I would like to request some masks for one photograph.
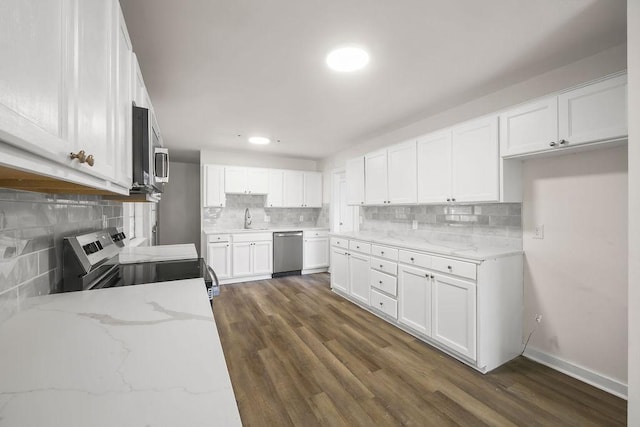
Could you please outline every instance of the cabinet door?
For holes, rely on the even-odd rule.
[[[203,169],[204,175],[203,183],[204,187],[204,207],[224,207],[226,202],[226,196],[224,190],[224,167],[213,165],[204,165]]]
[[[397,204],[409,204],[417,202],[417,175],[416,144],[415,140],[394,146],[387,149],[388,169],[388,199],[390,203]]]
[[[627,123],[627,76],[625,75],[603,81],[561,94],[558,98],[559,114],[559,138],[566,141],[562,146],[569,146],[591,142],[622,138],[628,136]]]
[[[349,276],[348,256],[344,249],[341,248],[331,247],[330,252],[331,283],[331,287],[346,293],[350,292],[348,284]]]
[[[329,252],[328,250],[329,242],[328,238],[307,238],[304,242],[304,249],[303,253],[304,255],[303,268],[308,269],[323,268],[329,266]]]
[[[558,104],[556,96],[551,96],[516,108],[499,115],[500,125],[501,156],[508,156],[546,150],[551,148],[550,143],[558,143]]]
[[[388,203],[387,161],[387,150],[383,150],[365,155],[365,204],[380,205]]]
[[[349,274],[350,294],[356,299],[368,305],[370,304],[370,281],[369,277],[370,273],[370,257],[361,255],[354,253],[350,253],[349,257]]]
[[[260,275],[271,274],[273,271],[273,263],[272,259],[273,253],[272,241],[260,241],[258,242],[252,243],[253,247],[253,273],[256,275]]]
[[[452,133],[450,129],[446,131],[433,134],[420,138],[417,144],[417,181],[418,203],[443,203],[452,197],[451,180],[451,139]]]
[[[418,332],[428,336],[431,336],[431,280],[428,276],[426,270],[418,269],[400,265],[398,273],[398,301],[400,306],[399,311],[399,321]]]
[[[225,176],[224,183],[225,193],[238,194],[247,194],[247,172],[246,168],[242,167],[225,167]]]
[[[132,108],[133,96],[131,91],[132,65],[132,47],[124,18],[120,9],[119,2],[115,3],[117,19],[116,64],[116,79],[117,92],[115,108],[115,141],[117,146],[116,157],[116,180],[127,188],[132,184]]]
[[[233,277],[240,277],[252,275],[253,269],[252,248],[253,246],[250,242],[232,243],[232,273]]]
[[[269,175],[269,169],[247,168],[247,192],[251,194],[267,194],[269,189],[268,183]]]
[[[67,88],[72,84],[73,46],[67,32],[72,22],[73,13],[67,0],[51,0],[43,2],[36,0],[3,0],[0,4],[0,56],[2,62],[0,69],[0,139],[24,149],[62,163],[67,162],[69,152],[75,148],[68,141],[68,106]]]
[[[322,174],[318,172],[304,172],[304,207],[322,207]]]
[[[139,107],[147,108],[151,108],[150,102],[142,74],[137,57],[137,56],[134,52],[132,55],[132,74],[132,92],[135,105]]]
[[[432,318],[433,330],[432,337],[436,340],[455,351],[475,360],[476,356],[476,288],[475,283],[446,277],[437,273],[433,282],[433,295]]]
[[[347,161],[346,164],[347,199],[347,205],[362,205],[365,201],[365,164],[364,155]]]
[[[113,129],[113,108],[115,89],[112,83],[112,56],[114,51],[112,39],[114,26],[114,1],[96,0],[82,0],[77,3],[77,20],[74,26],[74,38],[77,49],[75,84],[73,92],[74,127],[75,133],[74,139],[76,150],[84,150],[87,155],[93,155],[95,162],[93,167],[75,162],[71,163],[74,167],[82,168],[86,172],[109,178],[114,176],[116,158],[115,141]]]
[[[266,199],[265,207],[283,207],[283,170],[269,170],[268,175],[268,193]]]
[[[215,272],[219,280],[226,279],[231,277],[231,250],[230,245],[227,241],[222,243],[209,243],[207,249],[207,263]]]
[[[304,204],[304,173],[300,171],[284,171],[283,180],[284,180],[283,189],[283,199],[285,207],[302,207]]]
[[[459,202],[494,201],[499,201],[499,156],[497,122],[497,117],[484,118],[453,128],[452,139],[452,200]]]

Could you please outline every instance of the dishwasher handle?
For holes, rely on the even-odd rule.
[[[284,233],[274,233],[274,237],[299,237],[303,235],[303,233],[301,232],[295,232],[291,233],[287,232],[282,232]]]

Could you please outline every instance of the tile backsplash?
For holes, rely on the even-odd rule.
[[[24,298],[58,292],[61,288],[62,274],[62,240],[66,236],[103,228],[104,225],[122,227],[123,223],[121,202],[103,201],[100,196],[69,195],[57,195],[17,191],[0,188],[0,322],[16,312]]]
[[[412,234],[416,236],[421,235],[435,237],[439,240],[475,243],[481,243],[493,246],[503,246],[513,248],[522,248],[522,226],[521,215],[522,207],[520,203],[498,203],[486,204],[463,204],[441,205],[361,207],[360,214],[362,220],[360,231],[370,231]],[[413,230],[413,221],[417,221],[417,229]]]
[[[245,209],[248,208],[251,216],[251,228],[272,228],[293,226],[298,227],[328,227],[329,208],[327,203],[321,208],[264,208],[266,196],[252,195],[243,195],[227,194],[226,199],[226,206],[222,208],[213,207],[209,208],[203,208],[203,228],[208,229],[242,229],[244,224]],[[265,217],[269,217],[269,222],[265,221]]]

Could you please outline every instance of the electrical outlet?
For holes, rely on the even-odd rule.
[[[544,239],[544,226],[543,224],[539,224],[534,226],[533,238],[536,239]]]
[[[270,217],[269,215],[265,215],[264,217],[264,221],[265,223],[269,223],[270,221]]]
[[[542,314],[536,314],[535,319],[536,323],[540,324],[542,320]]]
[[[304,221],[304,216],[302,215],[300,215],[299,220],[299,221],[303,222],[301,221]]]
[[[412,223],[412,228],[413,230],[417,230],[418,226],[418,222],[417,220],[413,220]]]

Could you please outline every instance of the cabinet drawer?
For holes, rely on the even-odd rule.
[[[273,234],[270,232],[266,233],[241,233],[232,235],[234,243],[246,242],[267,241],[271,241],[273,238]]]
[[[389,259],[394,261],[398,261],[398,249],[382,246],[371,244],[371,254],[378,257]]]
[[[370,297],[371,306],[376,309],[397,320],[397,301],[392,298],[382,294],[374,290],[371,290]]]
[[[346,249],[348,249],[348,240],[343,238],[332,237],[331,240],[331,246],[335,246],[340,247]]]
[[[363,253],[369,254],[371,250],[371,244],[365,242],[353,240],[349,242],[349,249],[355,251]]]
[[[306,238],[323,237],[327,237],[328,235],[328,231],[326,230],[309,230],[307,231],[303,231],[303,237]]]
[[[468,262],[461,261],[438,257],[432,257],[432,269],[435,270],[475,280],[476,278],[476,264]]]
[[[371,270],[371,286],[381,290],[393,296],[397,296],[397,278],[388,274],[375,270]]]
[[[397,263],[395,262],[377,258],[371,258],[371,268],[385,272],[396,277],[397,273]]]
[[[230,240],[230,235],[228,234],[211,234],[207,235],[207,241],[208,243],[229,242]]]
[[[399,253],[399,262],[424,268],[431,268],[432,262],[432,256],[425,254],[410,251],[400,250]]]

